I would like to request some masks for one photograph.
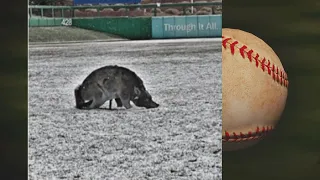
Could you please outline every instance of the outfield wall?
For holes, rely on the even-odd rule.
[[[216,2],[196,3],[177,3],[171,4],[167,3],[137,4],[126,5],[90,6],[29,6],[29,27],[58,26],[74,26],[80,28],[98,31],[113,34],[134,40],[145,39],[185,38],[214,37],[222,37],[222,14],[214,14],[214,7],[223,5],[221,1]],[[211,15],[191,15],[189,9],[191,6],[199,8],[206,7],[206,12]],[[159,8],[169,9],[176,7],[180,7],[176,16],[163,14],[163,12],[157,12]],[[149,11],[146,16],[131,16],[129,12],[133,9],[140,12],[143,9]],[[125,8],[125,11],[121,11],[121,16],[115,16],[114,12],[119,12],[113,9]],[[91,0],[94,1],[119,1],[117,0]],[[87,14],[84,16],[78,16],[80,12]],[[90,0],[78,0],[81,2],[88,1]],[[112,12],[110,15],[106,14],[106,12]],[[124,0],[128,2],[132,0]],[[149,15],[152,11],[152,16]]]
[[[193,16],[179,16],[157,17],[123,17],[107,18],[103,17],[97,18],[76,18],[72,19],[72,26],[81,28],[86,29],[99,31],[117,35],[130,39],[134,40],[147,39],[155,39],[178,38],[188,38],[211,37],[221,37],[222,33],[222,15],[195,15]]]
[[[152,17],[106,17],[78,18],[33,18],[29,19],[29,27],[68,26],[74,26],[80,28],[102,32],[116,35],[133,40],[154,39],[183,38],[218,37],[222,36],[222,15],[196,15],[190,16],[174,16]]]
[[[194,16],[176,16],[152,17],[152,38],[156,39],[171,38],[189,38],[196,37],[194,38],[205,37],[222,37],[222,15],[196,15]]]
[[[65,21],[69,21],[70,23],[71,19],[61,18],[30,18],[29,21],[29,27],[46,27],[61,26],[63,25]]]
[[[95,17],[93,18],[73,18],[72,21],[72,26],[85,29],[94,30],[107,33],[117,35],[126,38],[134,40],[150,39],[152,38],[151,25],[152,27],[151,21],[151,17],[119,17],[111,18],[99,17]]]

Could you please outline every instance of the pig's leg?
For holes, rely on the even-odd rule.
[[[116,104],[117,102],[117,107],[122,107],[123,105],[120,98],[115,98]]]
[[[94,96],[92,100],[93,100],[89,107],[87,108],[92,109],[99,108],[101,106],[108,100],[109,100],[109,99],[102,90],[98,90],[100,91],[95,92]]]
[[[113,109],[112,108],[112,98],[109,102],[109,110]]]
[[[128,109],[132,108],[131,104],[130,103],[130,93],[127,91],[123,91],[121,92],[120,93],[120,99],[123,105],[126,109]]]

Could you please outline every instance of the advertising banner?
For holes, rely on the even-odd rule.
[[[172,17],[168,16],[162,17],[152,17],[152,38],[177,38],[200,37],[222,37],[222,15],[200,15],[198,16],[176,16]]]

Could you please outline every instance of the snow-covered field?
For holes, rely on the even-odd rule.
[[[164,179],[185,180],[220,180],[222,175],[221,126],[222,93],[221,68],[221,39],[192,39],[188,40],[157,40],[151,41],[109,42],[38,45],[30,46],[29,55],[29,179],[80,179],[125,180],[129,179],[140,180],[145,179],[160,180]],[[108,102],[101,109],[93,110],[81,110],[75,109],[75,99],[73,95],[74,88],[93,70],[106,65],[115,65],[124,66],[136,72],[143,80],[147,89],[160,107],[155,109],[149,109],[139,108],[133,105],[133,109],[117,108],[113,100],[113,110],[106,109]]]

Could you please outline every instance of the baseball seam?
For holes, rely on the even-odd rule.
[[[243,46],[239,47],[239,42],[229,37],[222,36],[222,46],[226,49],[228,48],[228,44],[232,55],[236,54],[235,53],[235,49],[238,49],[238,54],[239,52],[243,59],[247,58],[250,62],[254,61],[257,68],[260,67],[263,72],[267,72],[276,82],[285,87],[288,87],[289,83],[286,72],[282,69],[281,69],[274,64],[272,63],[264,57],[263,57],[259,59],[260,55],[252,49],[250,49],[245,45],[241,45]]]
[[[235,142],[251,140],[262,138],[265,135],[270,132],[274,129],[272,126],[262,126],[261,128],[257,127],[255,131],[254,132],[250,131],[249,130],[247,134],[243,134],[242,132],[238,133],[238,134],[234,132],[231,135],[229,132],[225,131],[224,135],[222,137],[222,141],[225,142]]]
[[[235,54],[235,50],[236,48],[244,60],[247,56],[247,58],[250,62],[254,61],[257,68],[260,67],[263,72],[267,72],[272,78],[275,81],[281,85],[287,88],[289,84],[289,83],[286,72],[278,67],[274,64],[272,63],[264,57],[261,58],[259,54],[252,49],[249,48],[245,45],[239,45],[239,41],[233,39],[229,37],[222,36],[222,45],[224,49],[230,48],[231,54],[233,55]],[[263,126],[261,127],[257,127],[255,131],[254,132],[250,131],[248,131],[245,135],[241,132],[238,133],[234,132],[231,133],[227,131],[226,130],[222,136],[222,141],[225,142],[237,142],[257,139],[261,138],[274,129],[274,127],[270,126]]]

